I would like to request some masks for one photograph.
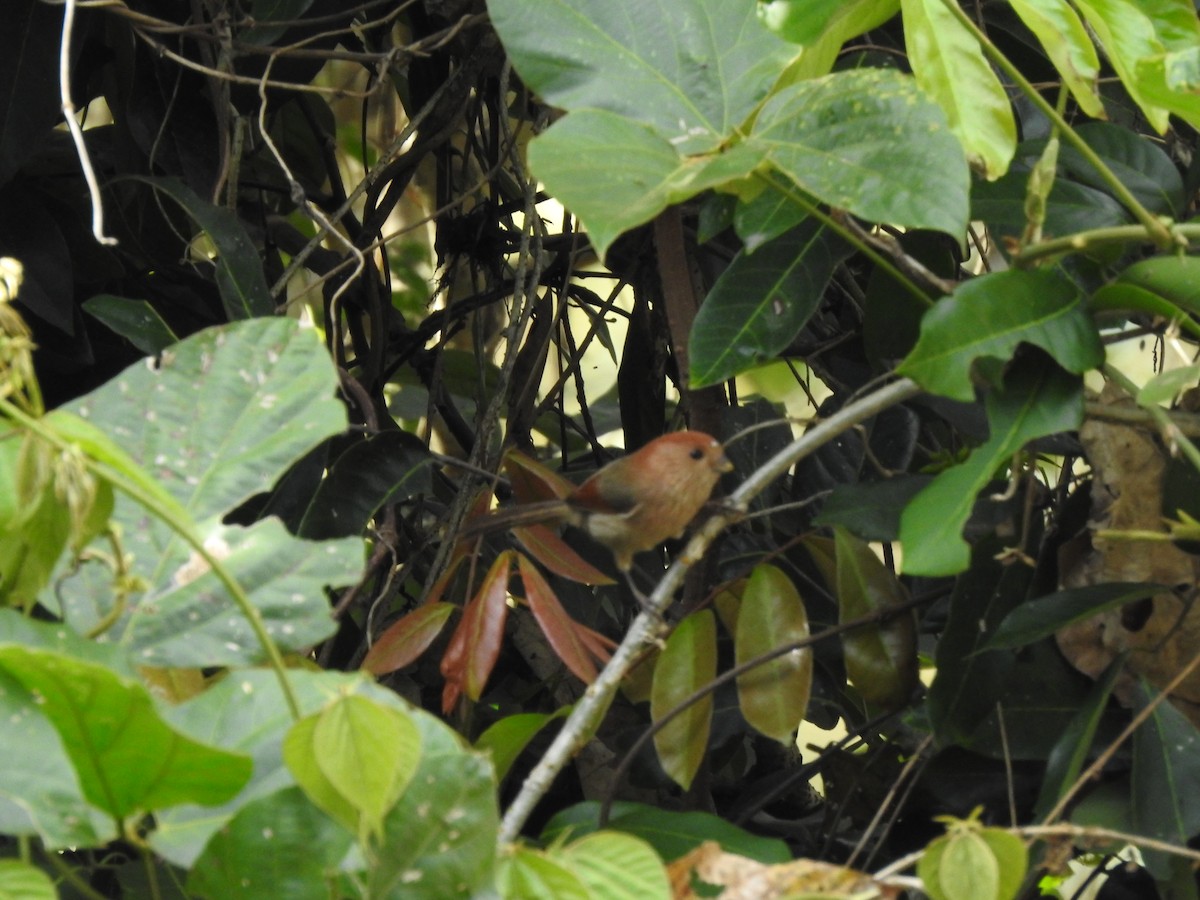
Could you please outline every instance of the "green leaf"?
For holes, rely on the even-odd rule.
[[[150,355],[156,355],[179,339],[155,308],[145,300],[137,300],[106,294],[97,294],[82,304],[84,310],[116,333],[130,341],[138,350]]]
[[[71,515],[66,505],[60,502],[47,474],[58,452],[35,436],[9,430],[0,437],[0,605],[30,607],[49,582],[53,572],[68,544],[71,532]]]
[[[192,518],[209,551],[220,558],[250,594],[278,645],[288,649],[307,647],[333,632],[324,586],[353,583],[362,571],[362,542],[356,538],[318,545],[289,536],[275,518],[246,529],[218,524],[221,518],[252,495],[267,490],[287,466],[320,440],[345,428],[345,410],[335,397],[337,377],[317,335],[289,320],[272,317],[206,330],[168,349],[155,368],[139,362],[96,391],[66,408],[108,436],[91,442],[82,428],[68,434],[85,449],[166,498],[179,517]],[[118,496],[113,519],[122,529],[125,548],[132,556],[130,574],[145,581],[149,590],[131,598],[128,611],[105,636],[143,654],[144,662],[157,665],[216,665],[258,661],[262,653],[248,622],[237,611],[213,573],[168,524],[153,517],[126,496]],[[63,615],[80,631],[92,627],[110,612],[113,596],[107,571],[94,563],[66,576],[57,595],[42,594],[41,602],[56,611],[63,597]]]
[[[54,885],[46,873],[22,861],[14,859],[2,859],[0,863],[0,900],[56,900],[58,895]]]
[[[1128,286],[1147,292],[1155,298],[1165,301],[1175,308],[1174,317],[1181,317],[1181,312],[1193,315],[1200,315],[1200,257],[1188,256],[1161,256],[1134,263],[1121,272],[1111,285],[1119,287]],[[1105,285],[1093,299],[1093,305],[1103,309],[1114,308],[1112,304],[1104,302],[1104,291],[1110,287]],[[1159,308],[1151,311],[1161,313]]]
[[[156,815],[157,825],[149,839],[156,853],[182,868],[190,868],[212,836],[244,806],[297,783],[283,761],[280,748],[294,724],[275,674],[265,669],[246,669],[231,673],[198,696],[166,711],[174,727],[205,743],[253,757],[253,778],[235,799],[217,808],[193,806],[177,807]],[[315,715],[333,699],[351,694],[364,696],[411,719],[421,734],[422,757],[417,777],[428,753],[461,747],[458,739],[449,728],[430,715],[411,710],[393,691],[383,688],[362,674],[294,669],[287,675],[303,716]]]
[[[1099,60],[1095,48],[1082,21],[1066,0],[1009,0],[1013,9],[1038,40],[1083,112],[1092,118],[1104,118],[1105,112],[1098,92]]]
[[[651,718],[657,722],[686,698],[716,676],[716,635],[715,618],[710,610],[702,610],[684,618],[667,640],[666,646],[656,662],[651,693]],[[660,762],[669,777],[686,790],[697,772],[706,752],[711,724],[713,701],[711,695],[706,695],[672,720],[654,735],[654,742]]]
[[[976,396],[970,370],[975,361],[988,356],[1008,360],[1021,342],[1042,347],[1058,364],[1071,373],[1081,374],[1102,364],[1105,354],[1096,328],[1086,311],[1077,288],[1051,271],[1026,271],[1013,269],[984,275],[961,284],[951,296],[940,301],[923,317],[919,342],[897,371],[915,380],[930,392],[970,402]]]
[[[385,820],[385,839],[378,847],[378,858],[368,875],[368,896],[439,899],[448,897],[486,895],[493,887],[499,814],[497,806],[497,785],[489,763],[483,755],[464,749],[454,734],[434,720],[445,737],[434,746],[427,731],[423,735],[424,750],[420,765],[409,787]]]
[[[1159,703],[1133,735],[1132,808],[1134,829],[1136,833],[1172,843],[1183,844],[1200,832],[1200,806],[1191,801],[1200,795],[1200,732],[1170,701]],[[1143,709],[1155,691],[1143,682],[1138,688],[1136,708]]]
[[[384,816],[403,792],[417,767],[420,756],[420,734],[408,718],[395,710],[381,706],[362,696],[350,695],[339,698],[318,715],[312,738],[312,749],[318,765],[332,787],[359,813],[360,831],[377,835],[381,831]]]
[[[507,857],[502,860],[498,881],[502,896],[532,900],[590,900],[593,896],[584,885],[583,881],[569,870],[565,864],[545,853],[517,845]]]
[[[996,828],[982,828],[973,819],[968,821],[952,821],[946,835],[931,842],[918,864],[918,873],[931,900],[1013,900],[1020,889],[1028,864],[1028,855],[1023,842],[1018,836]]]
[[[208,236],[216,249],[216,281],[226,314],[231,321],[274,315],[275,308],[256,246],[235,213],[227,208],[215,206],[203,200],[189,187],[174,177],[130,176],[144,182],[174,199]]]
[[[587,109],[569,114],[530,142],[528,152],[530,167],[547,189],[586,224],[591,242],[602,259],[616,236],[652,219],[667,206],[689,198],[709,188],[750,174],[762,159],[760,152],[742,145],[714,157],[687,157],[654,127],[603,109]],[[615,158],[622,160],[619,172],[602,162]]]
[[[904,548],[903,568],[906,574],[949,575],[962,571],[969,563],[970,549],[961,535],[979,492],[989,483],[996,471],[1027,443],[1036,438],[1078,428],[1084,415],[1080,379],[1065,374],[1053,364],[1025,365],[1013,374],[1003,389],[990,392],[986,403],[990,432],[988,441],[972,452],[968,460],[941,473],[908,504],[901,517],[901,538]]]
[[[863,698],[873,706],[887,710],[896,709],[907,703],[918,683],[918,665],[914,614],[910,612],[898,614],[884,622],[860,627],[843,633],[842,640],[847,676]],[[839,622],[843,624],[869,614],[881,612],[905,602],[908,596],[894,574],[888,569],[865,542],[839,527],[834,529],[837,565],[836,590],[839,606]]]
[[[1104,611],[1149,597],[1168,589],[1161,585],[1138,583],[1113,582],[1062,590],[1023,604],[1012,611],[992,634],[985,646],[989,649],[1021,647],[1053,634],[1067,625],[1084,620]]]
[[[690,155],[717,148],[753,112],[795,50],[760,23],[753,3],[711,3],[706,0],[677,0],[668,8],[633,0],[559,0],[555,3],[531,5],[523,0],[489,0],[489,17],[521,79],[547,103],[567,110],[586,109],[604,110],[646,125],[681,154]]]
[[[771,97],[757,117],[745,146],[764,152],[765,158],[808,194],[827,204],[875,222],[944,231],[958,238],[965,230],[968,214],[969,171],[961,146],[948,129],[943,113],[923,96],[912,77],[892,70],[862,69],[841,72],[791,85]]]
[[[299,788],[290,787],[246,804],[225,826],[216,832],[192,868],[187,883],[189,893],[218,900],[270,900],[283,897],[298,900],[328,900],[330,882],[337,877],[339,864],[353,843],[352,835],[312,805]]]
[[[506,716],[487,728],[475,742],[476,750],[489,752],[498,780],[503,780],[520,754],[534,737],[549,723],[568,714],[572,707],[563,707],[553,713],[520,713]]]
[[[786,645],[809,637],[808,617],[803,601],[793,583],[782,570],[770,565],[758,565],[753,571],[743,593],[738,613],[735,640],[735,664],[740,665]],[[756,667],[737,678],[739,706],[748,723],[761,733],[790,746],[806,712],[811,692],[813,663],[811,647],[803,647]]]
[[[786,39],[802,46],[803,52],[788,68],[784,77],[788,82],[823,76],[830,71],[843,44],[850,39],[875,28],[892,18],[900,10],[899,0],[842,0],[832,3],[827,0],[770,0],[758,3],[760,16],[767,25]]]
[[[1138,62],[1160,56],[1166,49],[1155,32],[1154,24],[1140,4],[1132,3],[1127,0],[1074,0],[1076,6],[1096,36],[1129,94],[1138,105],[1152,126],[1162,134],[1167,129],[1169,116],[1167,109],[1151,103],[1141,88],[1142,81],[1137,75]]]
[[[315,737],[320,712],[307,716],[294,723],[284,738],[281,749],[283,760],[296,784],[300,787],[311,802],[357,837],[362,836],[361,829],[362,822],[360,813],[329,779],[319,761],[315,744]]]
[[[722,382],[762,362],[773,359],[791,343],[817,307],[836,266],[850,254],[850,248],[818,222],[810,219],[781,237],[772,240],[750,255],[742,249],[714,284],[695,318],[689,344],[691,363],[691,387],[697,388]]]
[[[1124,659],[1116,659],[1094,684],[1086,700],[1080,707],[1052,749],[1046,761],[1046,769],[1035,810],[1035,819],[1042,821],[1058,801],[1077,780],[1090,751],[1117,678],[1123,670]]]
[[[1016,148],[1016,126],[1009,98],[986,59],[978,42],[941,0],[901,0],[906,49],[918,84],[942,109],[952,131],[961,142],[969,159],[981,167],[989,180],[999,177],[1007,170]]]
[[[1195,386],[1200,376],[1200,364],[1193,364],[1166,371],[1154,376],[1139,389],[1135,399],[1139,406],[1146,407],[1173,403],[1184,390]]]
[[[613,805],[606,828],[634,835],[649,843],[663,860],[669,861],[679,858],[709,840],[716,840],[724,850],[768,864],[776,864],[790,861],[793,855],[782,840],[754,835],[713,814],[701,812],[678,812],[631,802],[619,802]],[[597,830],[599,803],[592,801],[577,804],[555,813],[539,837],[543,844],[549,844],[563,839],[568,835],[576,837]]]
[[[587,836],[561,849],[551,856],[562,860],[566,867],[584,883],[592,897],[633,898],[668,898],[672,896],[667,874],[660,859],[649,845],[636,837],[616,832],[600,831]]]
[[[160,718],[147,691],[139,682],[119,676],[106,667],[39,648],[0,644],[0,669],[40,699],[41,710],[57,730],[89,802],[117,818],[182,803],[219,804],[236,794],[251,776],[251,759],[202,745],[176,732]]]

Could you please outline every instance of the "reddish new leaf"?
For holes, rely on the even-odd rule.
[[[560,576],[585,585],[607,585],[615,583],[611,578],[585,561],[551,529],[543,524],[533,526],[513,528],[512,532],[529,554],[551,571]]]
[[[508,580],[511,568],[512,551],[507,551],[499,555],[488,572],[475,596],[467,603],[462,620],[452,637],[441,664],[441,671],[447,682],[443,695],[443,710],[447,713],[463,690],[470,699],[478,700],[499,654],[507,613]]]
[[[537,461],[513,449],[507,453],[504,460],[504,465],[510,481],[515,499],[520,503],[527,503],[564,498],[576,488],[575,484]]]
[[[521,555],[518,566],[530,608],[553,650],[570,671],[589,685],[596,678],[597,670],[587,645],[578,630],[579,626],[565,611],[552,589],[530,560]]]
[[[362,662],[363,669],[377,676],[389,673],[410,664],[422,655],[441,631],[447,621],[456,608],[453,604],[436,602],[426,604],[412,611],[388,627],[375,642]]]

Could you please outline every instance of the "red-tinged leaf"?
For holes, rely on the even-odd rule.
[[[585,561],[550,528],[544,525],[512,528],[513,534],[529,554],[549,570],[560,576],[584,585],[614,585],[614,580]]]
[[[511,450],[505,455],[504,466],[512,486],[513,494],[518,503],[526,503],[563,498],[575,490],[575,484],[537,461],[515,450]]]
[[[467,558],[467,551],[459,545],[455,547],[446,569],[433,585],[421,605],[430,605],[441,601],[441,599],[463,560]]]
[[[524,584],[527,601],[534,616],[555,653],[572,673],[588,684],[595,680],[597,669],[575,622],[566,612],[551,588],[533,564],[526,557],[521,556],[518,563],[520,574]]]
[[[592,655],[602,664],[607,663],[611,656],[611,651],[617,647],[617,643],[610,638],[576,621],[575,628],[582,641]]]
[[[453,710],[462,694],[462,685],[461,680],[451,680],[448,676],[443,688],[442,705],[443,714],[447,715]]]
[[[407,614],[387,628],[375,642],[362,662],[363,669],[377,676],[389,673],[410,664],[422,655],[441,631],[446,622],[457,607],[448,603],[435,602],[426,604]]]
[[[669,638],[656,664],[651,694],[651,717],[656,723],[698,689],[712,681],[716,673],[716,631],[715,618],[710,610],[701,610],[683,619]],[[695,776],[706,752],[712,720],[712,697],[711,693],[686,709],[655,734],[654,741],[660,762],[668,775],[686,791]]]
[[[803,647],[751,669],[737,679],[739,704],[747,722],[764,734],[785,744],[790,744],[806,712],[811,691],[813,665],[811,648]],[[735,638],[735,659],[738,666],[783,646],[809,637],[806,609],[796,587],[783,571],[771,565],[760,565],[754,569],[744,591]]]
[[[508,550],[498,556],[485,577],[478,592],[466,605],[462,619],[451,640],[441,664],[441,672],[448,682],[456,682],[471,700],[478,700],[499,654],[507,613],[508,582],[513,554]],[[443,702],[445,710],[446,695],[444,691]]]

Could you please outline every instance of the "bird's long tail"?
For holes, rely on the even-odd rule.
[[[539,524],[555,525],[573,522],[575,516],[567,503],[560,499],[521,504],[504,508],[476,518],[466,523],[459,536],[460,539],[468,539],[521,527]]]

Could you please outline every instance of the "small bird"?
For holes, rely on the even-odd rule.
[[[707,501],[721,475],[733,468],[720,443],[707,433],[684,431],[663,435],[630,454],[608,463],[562,499],[523,504],[493,513],[466,526],[462,538],[534,524],[568,524],[580,528],[611,551],[618,569],[628,574],[636,554],[654,548],[668,538],[679,537]]]

